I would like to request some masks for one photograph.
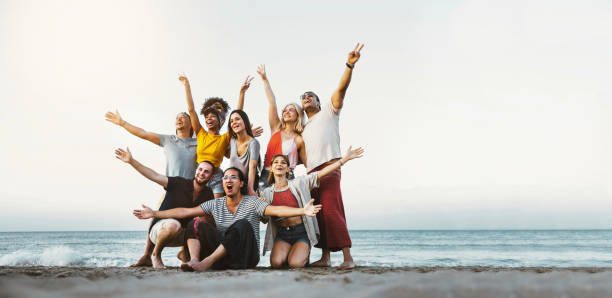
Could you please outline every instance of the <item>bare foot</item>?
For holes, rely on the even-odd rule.
[[[158,256],[152,255],[151,258],[153,268],[157,269],[161,269],[165,268],[164,263],[163,265],[162,259]]]
[[[204,260],[193,265],[191,265],[191,269],[192,268],[196,271],[200,272],[205,271],[211,268],[214,262],[211,262],[209,258],[205,258]]]
[[[344,261],[338,268],[339,270],[343,270],[352,269],[356,267],[355,263],[351,260],[347,260],[349,261]]]
[[[181,249],[177,254],[177,258],[181,260],[182,264],[187,263],[187,256],[183,248],[181,248]]]
[[[310,267],[330,267],[331,265],[331,263],[329,259],[321,259],[317,261],[308,265]]]
[[[150,255],[144,255],[134,264],[130,265],[130,267],[148,267],[152,266],[151,258]]]
[[[180,265],[180,269],[185,272],[193,272],[194,270],[190,265],[189,263],[185,263]]]

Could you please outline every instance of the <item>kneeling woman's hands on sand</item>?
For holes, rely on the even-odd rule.
[[[142,219],[148,219],[154,217],[153,214],[154,216],[152,209],[143,204],[142,207],[144,208],[141,210],[134,210],[133,213],[137,218]]]

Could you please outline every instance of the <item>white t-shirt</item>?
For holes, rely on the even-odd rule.
[[[308,172],[325,163],[333,159],[341,158],[339,128],[339,118],[340,110],[335,108],[331,102],[325,104],[321,107],[321,111],[316,114],[308,120],[302,135],[305,144],[307,159],[307,163],[306,168]]]

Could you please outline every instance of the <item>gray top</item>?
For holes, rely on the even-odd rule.
[[[288,185],[289,189],[297,201],[300,208],[303,208],[311,199],[311,195],[310,191],[314,188],[319,187],[318,172],[314,172],[307,175],[295,177],[293,180],[288,180]],[[313,246],[317,244],[320,233],[318,223],[316,217],[302,216],[302,219],[310,242]],[[274,241],[279,228],[276,223],[268,218],[269,219],[264,240],[263,255],[273,247]],[[266,200],[268,203],[272,204],[274,196],[274,183],[272,185],[262,190],[262,198]]]
[[[233,166],[239,166],[243,168],[243,172],[245,175],[246,179],[248,179],[249,171],[249,163],[252,159],[257,161],[257,171],[256,175],[258,175],[260,171],[261,162],[260,161],[260,145],[258,141],[254,138],[250,140],[247,146],[247,149],[243,155],[239,157],[237,150],[237,139],[231,137],[230,142],[230,160]],[[255,180],[255,184],[259,183]]]
[[[176,176],[188,179],[193,179],[195,175],[195,171],[197,168],[196,155],[197,143],[197,139],[193,138],[179,138],[175,135],[167,135],[159,134],[160,146],[164,148],[164,152],[166,157],[166,171],[165,173],[167,177],[176,177]]]
[[[246,219],[252,227],[257,242],[257,246],[259,250],[259,223],[264,216],[265,210],[270,204],[252,196],[244,196],[243,199],[238,206],[235,213],[231,213],[227,208],[226,197],[218,198],[204,202],[200,206],[204,213],[212,215],[215,221],[217,230],[223,233],[236,221],[242,219]]]

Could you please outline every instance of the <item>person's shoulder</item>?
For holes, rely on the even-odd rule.
[[[321,107],[321,111],[323,111],[327,112],[327,114],[334,116],[339,116],[341,109],[336,108],[331,101],[326,103]]]
[[[196,138],[201,137],[199,138],[203,137],[206,137],[208,134],[206,130],[202,128],[200,128],[196,134]]]
[[[222,197],[218,198],[214,198],[210,200],[204,202],[201,204],[209,204],[213,206],[215,206],[220,203],[223,203],[225,201],[225,197]]]
[[[171,183],[175,185],[179,185],[183,186],[186,185],[190,185],[193,181],[193,179],[190,179],[178,176],[171,176],[173,177],[168,177],[168,181],[169,185]]]
[[[160,146],[164,147],[163,146],[170,141],[175,141],[175,139],[172,139],[173,135],[161,134],[157,134],[159,139],[160,145]]]
[[[252,203],[263,202],[262,200],[255,196],[250,196],[246,195],[248,196],[244,196],[244,200],[247,202]]]

